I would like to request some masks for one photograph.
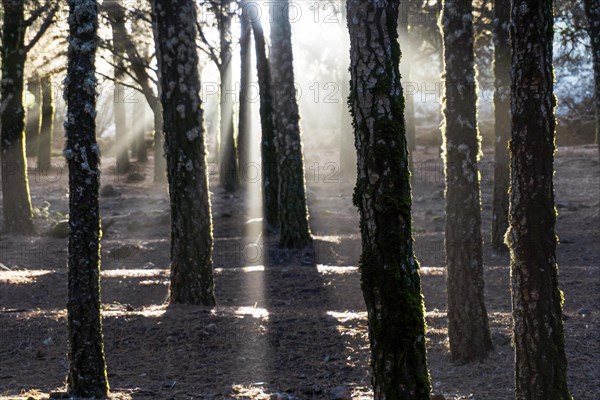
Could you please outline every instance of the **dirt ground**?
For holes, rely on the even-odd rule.
[[[100,200],[106,230],[102,242],[102,293],[106,358],[111,389],[116,398],[150,399],[328,399],[333,387],[346,386],[355,399],[371,399],[366,318],[357,265],[360,248],[357,210],[351,205],[352,181],[343,179],[335,167],[338,158],[335,152],[324,153],[308,146],[306,152],[308,194],[315,250],[292,253],[279,250],[273,239],[257,236],[255,218],[260,216],[256,183],[250,185],[252,195],[226,195],[217,185],[217,175],[211,176],[215,239],[217,308],[165,305],[168,284],[169,250],[168,200],[165,186],[152,184],[152,162],[137,167],[147,179],[132,183],[111,171],[110,160],[104,160],[103,187],[110,185],[116,190]],[[443,172],[437,148],[419,148],[415,156],[413,179],[416,252],[422,266],[422,284],[426,304],[428,359],[434,392],[451,399],[513,399],[513,381],[508,257],[489,250],[492,164],[489,148],[481,164],[485,253],[486,298],[495,348],[487,360],[464,366],[453,365],[448,351],[443,240],[444,217]],[[0,241],[0,398],[45,398],[49,392],[63,389],[67,371],[66,348],[66,261],[67,239],[46,236],[20,237],[2,235]],[[600,399],[600,273],[600,168],[596,146],[560,147],[556,160],[556,197],[558,217],[560,284],[566,298],[564,307],[570,393],[578,400]],[[31,196],[37,213],[36,224],[42,233],[68,212],[66,169],[58,168],[45,175],[30,169]],[[54,158],[59,167],[64,161]]]

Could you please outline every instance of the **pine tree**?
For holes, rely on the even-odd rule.
[[[232,31],[231,29],[232,17],[230,8],[231,0],[219,1],[218,22],[219,22],[220,44],[220,59],[219,63],[220,85],[220,175],[220,182],[224,189],[229,192],[237,190],[239,186],[239,170],[237,144],[235,136],[234,121],[234,92],[232,58],[233,54],[232,47]]]
[[[309,224],[309,218],[306,197],[306,188],[298,106],[296,98],[296,90],[294,83],[293,56],[291,38],[291,28],[289,18],[289,0],[278,0],[271,8],[272,13],[271,34],[271,54],[270,61],[271,65],[272,87],[277,89],[272,93],[274,97],[275,137],[277,152],[277,169],[279,177],[278,199],[279,203],[278,209],[280,233],[280,244],[287,248],[301,248],[310,244],[312,240]]]
[[[3,202],[4,230],[9,233],[32,234],[34,230],[33,217],[27,177],[27,163],[24,144],[25,113],[23,105],[23,98],[24,82],[23,77],[27,51],[24,40],[27,27],[24,15],[24,2],[20,0],[3,0],[4,13],[3,17],[2,34],[3,40],[1,52],[2,60],[2,79],[0,83],[0,145]]]
[[[64,94],[68,109],[65,123],[66,145],[64,152],[69,167],[69,236],[68,259],[68,314],[69,360],[68,391],[71,396],[79,398],[105,398],[109,392],[103,346],[100,289],[100,241],[101,235],[98,193],[100,178],[99,162],[100,154],[95,135],[96,99],[95,57],[97,45],[98,11],[96,0],[69,0],[69,41],[67,75]]]
[[[266,55],[266,47],[263,28],[259,18],[254,18],[251,20],[255,43],[256,58],[260,100],[261,136],[261,161],[262,179],[263,213],[264,222],[267,232],[273,232],[277,230],[279,226],[278,207],[278,186],[279,178],[277,172],[277,157],[275,139],[274,117],[271,75],[269,61]]]
[[[196,21],[196,10],[194,0],[153,0],[152,4],[157,26],[157,46],[164,121],[165,143],[171,212],[171,272],[170,301],[174,303],[185,303],[211,306],[215,305],[212,253],[213,246],[212,225],[204,136],[203,115],[199,93],[198,58],[195,41],[197,36]]]
[[[553,1],[513,0],[511,7],[511,48],[512,52],[511,71],[511,137],[510,148],[511,164],[509,222],[507,237],[511,261],[511,286],[514,330],[516,400],[571,400],[566,381],[567,360],[565,356],[562,307],[562,295],[558,287],[558,268],[556,258],[556,240],[555,232],[556,214],[554,202],[553,165],[555,146],[555,121],[554,110],[556,102],[553,92]]]
[[[42,105],[41,128],[38,144],[37,155],[38,169],[45,172],[51,165],[52,149],[54,120],[54,104],[53,83],[51,74],[41,78],[42,88]]]
[[[443,110],[444,114],[444,150],[446,193],[446,216],[445,245],[447,268],[448,331],[452,360],[462,363],[485,357],[491,349],[492,345],[484,299],[484,289],[481,226],[481,211],[478,160],[480,152],[476,113],[476,96],[474,62],[472,18],[472,4],[470,0],[444,0],[441,22],[443,32],[445,77]]]
[[[506,251],[504,238],[508,225],[508,193],[510,169],[510,159],[508,151],[508,143],[510,135],[510,51],[509,33],[510,13],[510,0],[496,0],[493,4],[494,17],[492,30],[494,46],[494,114],[495,136],[494,171],[491,243],[495,250]]]
[[[404,122],[404,100],[399,71],[400,49],[397,39],[398,1],[366,2],[362,0],[347,0],[347,21],[350,34],[351,78],[351,90],[349,104],[353,117],[358,164],[358,177],[353,201],[359,210],[362,239],[362,252],[360,263],[362,289],[367,307],[371,350],[372,380],[375,399],[414,400],[429,399],[430,384],[426,361],[424,307],[420,284],[419,265],[414,255],[411,222],[411,194],[407,144]]]
[[[596,122],[596,144],[597,142],[600,158],[600,0],[584,0],[584,6],[588,24],[588,30],[590,38],[590,42],[592,49],[592,58],[594,73],[594,87]]]

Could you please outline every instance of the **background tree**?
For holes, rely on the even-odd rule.
[[[198,57],[195,42],[197,36],[196,23],[196,10],[194,0],[152,0],[153,12],[156,20],[157,38],[156,46],[158,54],[163,111],[164,115],[165,146],[171,213],[171,271],[170,302],[209,305],[215,305],[212,255],[213,243],[212,226],[202,111],[199,94]]]
[[[233,56],[232,43],[232,21],[231,0],[219,1],[218,14],[218,23],[220,38],[220,60],[219,64],[220,84],[220,147],[219,151],[220,163],[220,182],[224,189],[229,192],[237,190],[239,183],[239,171],[237,146],[234,127],[234,107],[235,91],[233,79],[233,71],[232,60]]]
[[[51,166],[52,149],[54,122],[54,99],[52,75],[46,75],[41,80],[42,92],[41,128],[38,142],[37,159],[38,170],[45,171]]]
[[[292,248],[301,248],[307,246],[312,240],[310,231],[308,210],[306,200],[306,192],[304,166],[300,127],[300,119],[294,83],[293,56],[291,38],[291,28],[289,18],[289,2],[285,0],[280,0],[271,7],[271,55],[270,60],[272,79],[272,87],[277,89],[273,92],[274,98],[275,135],[277,150],[277,167],[279,178],[278,200],[280,204],[278,208],[280,231],[280,242],[283,247]]]
[[[511,23],[510,27],[512,55],[511,70],[511,181],[508,242],[511,255],[511,285],[514,331],[516,399],[521,400],[571,399],[566,382],[567,361],[565,356],[562,309],[562,295],[558,287],[558,269],[556,259],[556,238],[555,234],[556,212],[554,207],[553,162],[555,147],[554,133],[555,129],[554,109],[556,105],[553,89],[553,1],[513,0],[511,7]]]
[[[242,0],[241,5],[240,40],[240,49],[241,69],[239,107],[238,142],[239,167],[242,174],[246,174],[249,165],[250,145],[251,147],[250,139],[252,120],[251,115],[252,109],[249,97],[252,74],[252,56],[251,49],[252,37],[251,18],[257,18],[257,16],[248,15],[251,10],[247,0]]]
[[[25,132],[26,136],[26,156],[28,157],[36,154],[37,145],[40,134],[41,124],[42,91],[42,84],[40,79],[37,75],[28,79],[27,84],[27,91],[32,94],[33,100],[33,104],[27,108]]]
[[[596,144],[597,142],[600,157],[600,0],[584,0],[585,11],[588,23],[588,29],[592,51],[592,58],[594,73],[594,87],[596,130]]]
[[[27,175],[27,163],[24,145],[24,119],[25,115],[23,103],[24,79],[24,67],[28,52],[32,49],[53,21],[58,6],[49,3],[31,12],[30,18],[25,19],[24,1],[18,0],[2,0],[4,12],[3,16],[2,35],[3,39],[1,52],[2,64],[2,79],[0,83],[0,151],[2,166],[2,183],[4,219],[4,231],[12,233],[30,234],[34,232],[34,227]],[[26,45],[25,36],[28,28],[43,15],[43,20],[34,37]]]
[[[447,271],[448,331],[452,359],[462,363],[485,357],[491,349],[492,345],[484,299],[484,288],[481,229],[481,210],[478,163],[480,152],[476,113],[477,103],[474,64],[472,19],[472,4],[470,0],[444,0],[441,20],[444,48],[444,96],[443,101],[444,123],[444,150],[446,193],[446,215],[445,244]]]
[[[494,129],[495,133],[494,150],[494,171],[491,242],[493,247],[497,250],[505,250],[504,236],[508,227],[508,193],[510,169],[510,159],[508,149],[508,143],[510,135],[510,51],[509,35],[510,13],[510,0],[495,0],[493,4],[494,17],[493,24],[494,59],[493,65],[494,69]]]
[[[347,0],[347,21],[350,34],[351,54],[351,91],[349,102],[353,116],[358,160],[358,178],[353,201],[359,210],[362,239],[362,253],[360,263],[362,288],[368,313],[369,330],[372,358],[374,399],[429,399],[430,384],[426,361],[424,307],[420,284],[419,265],[414,256],[411,223],[411,196],[407,144],[404,123],[404,101],[399,72],[400,50],[397,40],[398,1],[365,2],[361,0]]]
[[[267,232],[274,232],[279,228],[278,193],[279,177],[277,171],[277,152],[275,140],[275,132],[271,74],[269,61],[266,55],[267,52],[263,28],[259,18],[252,18],[251,21],[255,44],[257,71],[259,88],[260,102],[261,136],[261,152],[263,211],[264,222]]]
[[[69,45],[67,75],[64,94],[68,109],[68,117],[65,124],[67,143],[64,152],[69,168],[69,238],[68,261],[68,309],[69,361],[68,388],[69,395],[78,398],[106,398],[108,391],[108,385],[103,347],[100,289],[100,239],[101,235],[98,193],[100,178],[99,163],[100,153],[95,136],[96,95],[95,58],[97,44],[98,12],[96,0],[69,0]]]

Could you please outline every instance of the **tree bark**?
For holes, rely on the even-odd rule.
[[[238,143],[239,168],[242,173],[242,180],[247,173],[250,161],[250,140],[252,120],[251,117],[251,104],[249,99],[251,79],[251,64],[252,60],[251,47],[251,20],[252,16],[248,15],[248,1],[244,0],[241,4],[242,11],[241,18],[240,54],[241,62],[241,70],[239,108]]]
[[[260,100],[261,134],[261,152],[263,211],[264,224],[267,232],[273,232],[277,231],[279,226],[278,205],[278,185],[279,179],[277,171],[277,152],[275,140],[274,113],[273,107],[272,86],[269,61],[266,55],[266,47],[263,29],[259,17],[251,20],[255,43],[256,58]]]
[[[592,51],[592,55],[594,75],[594,85],[596,128],[596,143],[598,146],[599,156],[600,158],[600,38],[600,0],[584,0],[584,4],[586,15],[588,22],[588,29]]]
[[[375,399],[414,400],[429,399],[430,385],[426,361],[424,307],[420,284],[419,265],[414,256],[411,223],[411,193],[408,163],[408,153],[404,120],[404,98],[399,74],[400,48],[397,41],[398,1],[367,2],[360,0],[347,0],[347,18],[351,47],[351,92],[349,101],[354,123],[358,164],[358,175],[353,202],[359,208],[362,243],[362,252],[360,264],[362,288],[368,313],[373,388]]]
[[[553,178],[553,166],[555,146],[555,127],[552,54],[553,38],[553,1],[514,0],[511,5],[511,20],[510,29],[512,53],[511,70],[511,177],[508,243],[511,256],[511,287],[514,329],[516,400],[571,400],[566,381],[567,360],[565,355],[562,308],[562,294],[558,287],[558,268],[556,258],[555,213]]]
[[[494,18],[492,31],[494,47],[494,114],[495,136],[493,197],[491,242],[494,249],[498,251],[503,251],[507,250],[504,239],[508,226],[508,218],[509,196],[508,192],[510,176],[510,160],[508,146],[510,135],[510,48],[509,34],[510,14],[510,0],[498,0],[493,3]]]
[[[446,218],[445,243],[447,270],[448,332],[452,359],[461,364],[485,357],[492,348],[487,314],[484,302],[484,288],[481,227],[481,209],[478,162],[480,151],[480,139],[477,126],[476,111],[476,98],[472,18],[472,4],[470,0],[444,0],[441,22],[443,34],[445,78],[443,106],[444,124],[443,128],[446,194]]]
[[[170,302],[215,306],[212,254],[213,246],[212,222],[204,137],[203,116],[199,94],[198,58],[195,42],[197,36],[196,23],[196,11],[194,0],[152,0],[157,26],[157,48],[164,120],[165,142],[171,211],[171,271]]]
[[[233,111],[234,107],[234,93],[232,59],[232,40],[230,6],[231,0],[220,1],[219,19],[220,47],[220,63],[219,68],[220,80],[220,182],[223,188],[228,192],[232,192],[237,190],[239,186],[239,171],[237,145],[235,136]]]
[[[51,165],[52,151],[54,116],[54,101],[52,76],[49,75],[41,79],[43,89],[42,90],[42,107],[41,130],[38,145],[37,158],[38,170],[46,172]]]
[[[309,217],[306,199],[305,176],[298,107],[294,82],[293,57],[291,37],[291,28],[288,14],[289,8],[289,0],[280,0],[270,9],[273,13],[271,28],[271,57],[270,57],[273,88],[278,88],[273,92],[274,98],[275,135],[277,150],[277,167],[279,178],[279,186],[278,191],[279,205],[278,209],[280,232],[280,244],[286,248],[301,248],[310,244],[312,240],[309,224]]]
[[[25,153],[24,141],[25,115],[23,104],[24,77],[24,66],[26,59],[26,50],[24,44],[24,38],[26,30],[24,15],[24,3],[19,0],[2,0],[4,10],[2,32],[3,40],[1,52],[2,60],[2,79],[0,83],[0,145],[2,168],[2,180],[4,231],[8,233],[27,234],[35,233],[27,175],[27,161]]]
[[[37,149],[41,126],[42,88],[43,83],[41,81],[37,76],[28,80],[27,87],[28,91],[34,96],[34,103],[32,107],[27,110],[26,117],[26,126],[25,130],[26,134],[26,156],[29,157],[35,155]]]
[[[69,360],[68,391],[70,396],[81,398],[105,398],[109,392],[103,346],[100,289],[100,239],[101,235],[98,193],[100,178],[99,164],[100,154],[95,135],[96,97],[95,57],[97,45],[98,12],[96,0],[70,0],[68,67],[65,82],[65,95],[68,111],[65,127],[67,142],[64,152],[69,168],[69,237],[68,260],[68,312]]]

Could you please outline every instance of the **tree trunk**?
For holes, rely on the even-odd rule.
[[[271,7],[273,14],[271,28],[271,67],[274,99],[275,134],[277,150],[277,166],[279,178],[278,196],[279,200],[280,244],[286,248],[302,248],[312,242],[306,196],[305,176],[298,107],[294,83],[293,58],[290,21],[287,14],[289,9],[288,0],[281,0]]]
[[[273,232],[277,230],[279,226],[278,205],[278,186],[279,178],[277,172],[277,155],[275,139],[274,116],[270,67],[266,54],[266,48],[264,34],[260,19],[256,18],[252,20],[252,27],[255,41],[255,45],[260,101],[261,133],[261,155],[263,203],[263,215],[265,227],[267,232]]]
[[[241,22],[240,52],[241,64],[241,70],[239,108],[238,144],[239,164],[239,168],[242,173],[242,180],[245,180],[245,175],[247,175],[250,162],[250,141],[252,121],[251,116],[251,104],[249,99],[251,79],[252,74],[251,69],[252,58],[251,49],[251,16],[247,14],[248,10],[248,1],[244,0],[241,4],[242,9]]]
[[[101,235],[98,193],[100,178],[99,164],[100,154],[95,135],[96,95],[95,58],[97,43],[97,5],[95,0],[70,0],[68,67],[65,83],[65,95],[69,117],[65,122],[67,143],[64,152],[69,168],[69,237],[68,260],[68,314],[69,360],[68,391],[70,396],[81,398],[105,398],[109,392],[103,346],[100,289],[100,239]]]
[[[411,223],[411,193],[408,164],[408,154],[404,122],[404,100],[399,73],[400,49],[397,41],[398,1],[366,2],[362,0],[347,0],[347,19],[350,35],[351,51],[351,92],[349,100],[354,123],[358,164],[358,177],[353,201],[359,210],[362,241],[362,252],[360,264],[362,288],[368,313],[369,331],[374,399],[414,400],[429,399],[430,384],[426,361],[424,307],[420,284],[419,265],[414,256]]]
[[[164,120],[165,142],[171,211],[171,271],[170,302],[215,306],[212,254],[213,245],[212,226],[204,136],[203,115],[199,93],[198,58],[195,42],[197,36],[196,23],[196,8],[193,0],[153,0],[153,9],[157,23],[157,45]]]
[[[445,0],[441,19],[443,34],[445,77],[443,107],[444,119],[444,150],[446,193],[446,215],[445,244],[447,268],[448,332],[452,359],[460,364],[485,357],[491,349],[492,345],[484,299],[484,288],[481,227],[481,207],[478,162],[480,152],[476,113],[476,98],[472,19],[472,4],[470,0]]]
[[[39,78],[36,77],[29,80],[27,84],[27,88],[34,98],[34,103],[32,107],[27,110],[26,117],[26,126],[25,130],[26,134],[26,156],[28,157],[33,156],[36,152],[40,133],[41,119],[42,95],[41,93],[43,84]]]
[[[134,139],[133,139],[136,143],[136,157],[138,162],[147,162],[148,158],[145,135],[146,123],[146,110],[144,104],[137,98],[137,102],[132,104],[134,111],[134,123],[133,127],[134,131]]]
[[[126,71],[124,62],[125,48],[121,33],[117,26],[125,24],[125,16],[123,8],[115,2],[109,2],[107,5],[110,16],[109,20],[111,24],[113,39],[113,58],[114,66],[115,96],[113,104],[114,111],[115,133],[116,167],[116,174],[125,174],[129,169],[129,152],[130,142],[128,133],[126,112],[125,105],[125,96],[124,92],[125,88],[121,83],[122,82]]]
[[[556,260],[555,212],[553,178],[553,162],[555,147],[555,127],[552,54],[553,38],[553,1],[513,0],[511,7],[511,19],[510,32],[512,40],[511,89],[511,135],[510,150],[511,162],[509,228],[507,235],[511,263],[511,287],[514,329],[516,400],[570,400],[566,379],[567,361],[565,357],[562,306],[562,294],[558,287],[558,268]]]
[[[153,108],[154,124],[154,132],[153,136],[154,142],[153,148],[154,152],[154,183],[166,182],[166,160],[164,150],[163,112],[162,105],[159,101]]]
[[[409,11],[410,3],[403,3],[403,5],[400,9],[399,18],[399,42],[405,45],[401,50],[402,52],[400,65],[401,77],[402,83],[410,82],[411,68],[411,61],[409,57],[411,53],[411,39],[409,35]],[[411,153],[416,149],[415,132],[414,96],[405,96],[405,125],[409,155],[409,161],[411,161]]]
[[[46,172],[51,165],[54,121],[54,100],[52,76],[48,75],[41,80],[43,88],[42,93],[42,107],[41,130],[39,138],[37,156],[38,170]]]
[[[600,158],[600,38],[600,0],[584,0],[584,4],[586,15],[588,22],[588,29],[592,50],[592,55],[594,74],[594,86],[596,125],[596,142],[598,146],[599,156]]]
[[[237,146],[235,138],[233,109],[235,90],[233,83],[232,54],[232,41],[230,8],[231,0],[220,1],[219,20],[220,46],[220,63],[219,67],[220,77],[220,183],[227,192],[231,192],[237,190],[239,186],[239,172]]]
[[[494,18],[493,27],[494,57],[494,113],[495,135],[495,149],[492,218],[491,244],[496,251],[506,251],[504,240],[505,234],[508,227],[508,209],[509,197],[508,193],[510,174],[510,159],[508,149],[508,143],[510,135],[510,61],[511,57],[509,35],[510,13],[510,0],[498,0],[493,3]]]
[[[0,144],[2,168],[2,187],[3,199],[4,231],[8,233],[27,234],[35,233],[27,176],[27,163],[24,144],[24,114],[23,99],[24,81],[23,81],[26,52],[24,44],[25,26],[23,1],[17,0],[3,0],[4,11],[2,32],[3,42],[1,51],[2,59],[2,79],[0,83]]]

